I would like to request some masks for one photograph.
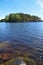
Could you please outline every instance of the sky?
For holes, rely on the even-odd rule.
[[[42,18],[40,19],[43,19],[43,0],[0,0],[0,19],[4,18],[5,16],[10,14],[11,13],[21,13],[19,12],[24,13],[25,13],[38,16]]]

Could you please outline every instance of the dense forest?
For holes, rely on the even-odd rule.
[[[5,17],[5,18],[0,20],[0,22],[37,22],[40,21],[38,22],[42,21],[40,17],[31,15],[30,14],[18,13],[12,13],[6,16]]]

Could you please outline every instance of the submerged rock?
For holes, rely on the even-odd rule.
[[[23,60],[19,59],[16,59],[14,65],[26,65],[26,64]]]

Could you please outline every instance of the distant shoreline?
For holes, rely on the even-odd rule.
[[[37,22],[33,21],[29,22],[31,21],[27,22],[7,22],[3,21],[3,22],[0,21],[0,23],[33,23],[43,22],[43,21],[39,21]]]

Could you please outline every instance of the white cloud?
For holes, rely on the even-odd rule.
[[[37,0],[38,5],[40,6],[41,10],[43,10],[43,0]]]

